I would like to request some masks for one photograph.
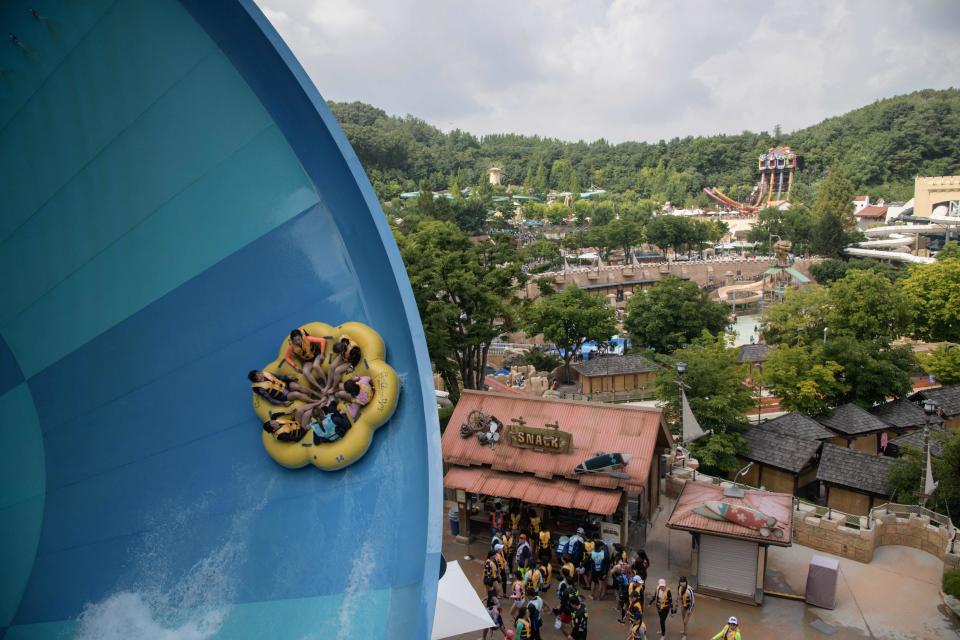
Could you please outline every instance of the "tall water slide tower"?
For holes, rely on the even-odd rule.
[[[801,157],[788,146],[777,146],[760,155],[758,159],[758,168],[760,175],[759,191],[755,202],[758,206],[765,201],[769,203],[773,200],[786,199],[792,188],[794,172],[798,167]]]

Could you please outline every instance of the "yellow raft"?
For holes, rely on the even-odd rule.
[[[332,345],[347,336],[361,348],[362,359],[353,372],[343,375],[341,381],[357,376],[369,376],[374,391],[372,401],[362,408],[356,420],[350,417],[343,402],[338,403],[339,410],[347,414],[352,426],[340,440],[313,445],[313,432],[309,430],[299,442],[278,441],[269,433],[261,431],[263,445],[269,455],[278,463],[287,468],[301,468],[311,463],[320,469],[333,470],[344,468],[361,458],[369,448],[375,430],[389,420],[395,411],[399,394],[399,383],[396,373],[385,361],[385,347],[381,336],[371,328],[361,323],[349,322],[336,327],[324,323],[314,322],[299,327],[312,336],[327,338],[326,352],[322,365],[325,374],[333,357]],[[306,379],[283,360],[290,346],[288,335],[282,343],[278,358],[264,367],[264,371],[296,377],[301,384],[308,385]],[[297,402],[288,407],[272,404],[253,393],[253,408],[261,421],[269,420],[270,412],[291,411],[303,403]]]

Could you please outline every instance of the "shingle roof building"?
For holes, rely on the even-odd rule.
[[[750,447],[750,453],[744,455],[745,458],[791,472],[796,473],[807,467],[815,456],[821,445],[819,441],[802,439],[784,435],[774,430],[766,429],[764,424],[750,430],[744,436]]]
[[[737,357],[738,363],[754,363],[765,362],[772,347],[765,344],[747,344],[739,347]]]
[[[821,455],[816,479],[829,483],[873,494],[887,496],[889,492],[887,487],[889,471],[895,462],[893,458],[873,455],[825,443]]]
[[[923,430],[919,430],[891,439],[890,444],[895,445],[901,453],[905,446],[910,446],[923,451]],[[935,457],[942,457],[943,451],[943,442],[936,434],[944,434],[944,428],[938,425],[936,426],[931,426],[930,432],[929,443],[931,455]]]
[[[926,417],[925,413],[921,407],[904,398],[896,400],[872,407],[869,412],[897,429],[917,428],[923,428]],[[935,415],[928,418],[931,424],[942,422],[942,419]]]
[[[933,389],[926,389],[918,392],[912,398],[928,399],[932,400],[938,404],[939,409],[947,417],[951,417],[960,415],[960,384],[955,384]]]
[[[835,437],[836,434],[829,430],[819,423],[809,417],[796,413],[787,413],[760,425],[766,430],[784,435],[807,440],[825,440]]]
[[[660,368],[657,364],[640,355],[624,355],[620,356],[601,356],[573,365],[573,369],[581,375],[588,377],[655,372]]]
[[[852,436],[890,429],[890,425],[853,403],[849,403],[836,408],[829,416],[822,417],[817,420],[826,427],[843,435]]]

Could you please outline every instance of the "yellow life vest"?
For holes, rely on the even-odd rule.
[[[510,519],[511,517],[511,521],[512,529],[519,529],[520,519],[520,515],[518,514],[511,514]]]
[[[584,548],[585,554],[589,554],[593,552],[595,548],[595,543],[592,541],[586,541],[584,544]]]
[[[539,536],[541,547],[545,548],[549,548],[551,543],[551,536],[549,531],[540,531]]]
[[[531,571],[529,578],[530,583],[533,589],[538,589],[542,579],[542,575],[539,569],[535,569]]]
[[[528,640],[531,636],[531,629],[529,625],[522,619],[518,619],[516,623],[516,630],[517,632],[515,637],[519,640]]]
[[[643,599],[644,585],[635,582],[631,582],[628,589],[628,594],[631,599],[636,598]]]
[[[505,533],[501,541],[504,546],[504,552],[510,552],[513,548],[513,538],[509,533]]]
[[[573,577],[575,571],[575,567],[572,562],[568,562],[561,567],[561,571],[568,579]]]
[[[668,607],[668,601],[670,594],[669,588],[665,587],[661,588],[658,587],[657,595],[658,605],[658,609],[663,609]]]
[[[272,398],[278,400],[282,400],[286,389],[286,384],[268,371],[260,371],[261,375],[265,378],[263,381],[252,383],[252,388],[256,389],[260,389],[264,391]]]
[[[502,553],[496,553],[495,557],[498,567],[500,571],[504,571],[506,568],[506,561]]]
[[[530,517],[530,521],[531,527],[535,532],[539,532],[540,528],[540,523],[541,519],[538,515],[534,515]]]
[[[683,590],[680,595],[681,603],[682,607],[685,609],[689,608],[690,604],[690,590],[689,586]]]
[[[325,343],[322,338],[318,343],[316,339],[310,340],[311,336],[301,329],[298,329],[301,336],[301,342],[299,346],[291,340],[290,346],[296,356],[303,362],[308,362],[315,359],[322,349],[321,345]]]

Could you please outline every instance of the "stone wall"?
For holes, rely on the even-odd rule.
[[[955,548],[953,553],[949,553],[951,531],[946,527],[939,527],[931,524],[930,517],[914,514],[907,518],[902,518],[893,513],[878,513],[870,529],[865,528],[866,518],[858,518],[864,528],[847,526],[847,515],[836,514],[817,516],[814,508],[801,504],[799,513],[794,514],[794,541],[801,545],[869,564],[877,547],[888,545],[908,546],[922,550],[944,561],[945,570],[960,566],[960,548]]]

